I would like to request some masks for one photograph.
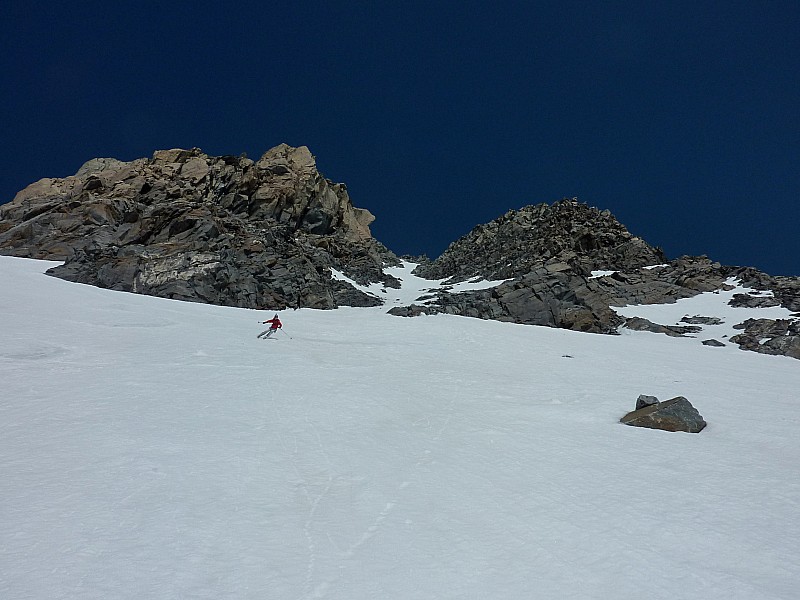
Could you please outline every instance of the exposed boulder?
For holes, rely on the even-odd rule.
[[[294,148],[283,144],[268,151],[256,162],[243,157],[205,155],[198,148],[155,151],[152,158],[125,162],[108,158],[91,159],[73,177],[40,180],[21,191],[12,202],[0,207],[0,254],[67,261],[48,272],[64,279],[108,288],[171,298],[254,308],[369,306],[381,301],[331,277],[330,268],[337,268],[359,283],[397,284],[383,273],[383,265],[399,263],[396,256],[371,237],[369,226],[374,218],[368,211],[353,207],[344,185],[331,182],[317,171],[315,161],[307,147]]]
[[[441,311],[425,306],[413,304],[405,307],[396,307],[389,310],[388,313],[395,316],[410,317],[431,314],[435,314]]]
[[[723,323],[723,320],[717,317],[712,317],[700,316],[696,315],[692,317],[685,316],[681,318],[681,322],[696,325],[719,325]]]
[[[701,327],[689,325],[687,326],[667,326],[654,323],[646,319],[639,317],[632,317],[625,320],[625,327],[632,330],[639,331],[646,331],[654,333],[662,333],[672,337],[682,337],[688,334],[696,333],[702,330]]]
[[[657,396],[645,395],[641,395],[637,398],[636,405],[636,410],[649,406],[658,404],[659,402]]]
[[[693,433],[697,433],[706,427],[706,423],[695,407],[685,397],[679,396],[663,402],[651,403],[640,407],[637,400],[637,409],[628,413],[619,420],[627,425],[675,432],[679,431]]]
[[[724,347],[725,345],[724,343],[718,340],[711,338],[713,339],[703,340],[701,343],[706,346],[715,347]]]

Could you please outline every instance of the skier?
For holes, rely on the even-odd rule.
[[[268,338],[279,329],[282,328],[282,324],[277,314],[271,319],[263,322],[263,324],[270,324],[270,328],[260,333],[257,337],[265,339]]]

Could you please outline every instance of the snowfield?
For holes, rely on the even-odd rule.
[[[42,275],[53,263],[0,256],[0,599],[467,599],[796,600],[800,595],[800,360],[700,345],[703,335],[683,339],[626,330],[614,337],[448,316],[391,317],[384,311],[436,285],[397,268],[404,290],[386,290],[387,307],[280,312],[285,328],[274,341],[255,339],[272,313],[179,302],[92,288]],[[639,394],[688,397],[710,425],[700,434],[669,433],[620,425]],[[628,307],[619,310],[668,325],[685,315],[721,316],[726,320],[706,337],[719,337],[733,321],[725,292],[661,307]]]

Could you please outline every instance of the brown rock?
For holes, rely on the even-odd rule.
[[[685,397],[680,396],[663,402],[646,406],[628,413],[619,420],[623,423],[632,426],[659,429],[672,432],[682,431],[696,434],[706,427],[706,423],[698,412]]]

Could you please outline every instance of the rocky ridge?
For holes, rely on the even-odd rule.
[[[393,314],[409,316],[442,313],[603,333],[615,333],[622,327],[676,336],[693,335],[702,329],[694,325],[662,325],[639,318],[625,319],[612,309],[616,306],[670,303],[702,293],[729,288],[726,283],[731,277],[766,295],[737,294],[731,304],[735,306],[782,306],[794,312],[800,307],[800,278],[773,277],[750,268],[724,266],[705,257],[682,257],[667,262],[661,250],[634,236],[607,211],[601,211],[572,199],[564,199],[552,205],[540,204],[509,212],[488,224],[480,225],[454,243],[437,259],[420,265],[414,273],[424,277],[446,278],[450,285],[463,281],[504,280],[499,285],[478,291],[454,293],[446,286],[414,306],[393,308]],[[759,352],[795,356],[800,343],[795,321],[753,320],[740,325],[743,333],[731,339],[743,348]]]
[[[602,211],[573,199],[564,199],[551,205],[541,204],[509,212],[488,224],[480,225],[454,243],[436,260],[419,266],[415,273],[424,277],[448,278],[451,283],[477,278],[506,281],[496,287],[474,292],[453,294],[444,289],[429,305],[426,312],[438,312],[602,333],[613,333],[626,322],[610,307],[631,304],[668,302],[718,288],[728,277],[722,266],[703,257],[686,257],[667,263],[662,251],[633,235],[607,211]],[[606,276],[593,276],[594,272],[605,272]]]
[[[153,157],[124,162],[108,158],[90,159],[73,177],[41,180],[20,191],[12,202],[0,206],[0,254],[66,261],[48,273],[64,279],[112,289],[214,304],[276,310],[292,307],[378,306],[382,300],[331,274],[333,268],[361,286],[378,282],[385,288],[398,287],[398,281],[383,271],[400,260],[370,235],[369,225],[375,218],[366,210],[353,207],[344,184],[331,182],[318,172],[314,158],[306,147],[293,148],[282,143],[255,161],[242,156],[209,156],[198,149],[157,151]],[[682,336],[697,333],[696,323],[667,325],[618,315],[613,306],[665,303],[724,288],[731,277],[762,293],[736,295],[732,306],[782,306],[800,316],[800,278],[770,276],[750,268],[726,267],[703,256],[666,260],[662,251],[633,235],[609,213],[571,199],[516,209],[467,233],[434,261],[422,260],[414,274],[446,282],[409,306],[398,306],[388,312],[403,316],[442,313],[600,333],[617,333],[620,327]],[[800,358],[798,320],[752,319],[740,325],[742,333],[730,339],[745,349]],[[500,284],[467,292],[455,292],[456,282],[499,279]]]
[[[307,147],[294,148],[283,144],[269,150],[257,162],[242,156],[210,156],[197,149],[156,151],[152,158],[124,162],[103,157],[86,162],[73,177],[41,180],[20,191],[12,202],[0,207],[0,252],[16,256],[67,261],[48,272],[63,279],[112,289],[185,300],[252,308],[280,309],[287,307],[333,308],[340,305],[370,306],[378,301],[344,282],[331,278],[330,267],[335,267],[359,283],[380,282],[388,286],[397,284],[383,274],[383,265],[397,263],[397,257],[370,236],[369,224],[375,219],[369,211],[353,207],[345,186],[326,179],[317,170],[315,160]]]
[[[663,252],[630,233],[608,210],[601,211],[575,199],[563,199],[551,205],[539,204],[510,211],[487,224],[479,225],[466,235],[449,246],[441,256],[431,263],[422,265],[417,270],[417,274],[425,278],[464,280],[477,276],[495,280],[520,277],[545,264],[563,263],[569,265],[574,272],[588,275],[593,270],[611,269],[624,265],[630,269],[666,262]]]

